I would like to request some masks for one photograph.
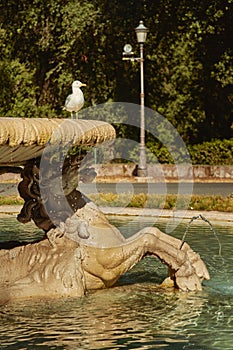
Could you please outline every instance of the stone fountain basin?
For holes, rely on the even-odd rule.
[[[78,120],[64,119],[32,118],[0,118],[0,167],[16,165],[22,165],[26,163],[26,161],[41,156],[47,144],[54,145],[60,144],[65,145],[69,144],[74,146],[77,145],[93,146],[115,138],[115,129],[108,123],[96,120]]]

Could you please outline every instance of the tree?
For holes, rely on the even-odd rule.
[[[1,115],[50,116],[69,116],[60,109],[71,89],[71,84],[74,79],[80,79],[88,85],[85,89],[86,106],[91,106],[110,101],[117,101],[139,103],[139,63],[122,62],[122,51],[124,44],[128,42],[132,44],[136,55],[138,50],[134,29],[142,18],[149,29],[148,38],[145,45],[145,77],[146,105],[158,111],[174,125],[187,143],[197,143],[214,138],[228,138],[232,136],[232,102],[233,98],[232,83],[232,49],[229,44],[232,40],[231,0],[212,0],[208,1],[186,0],[160,0],[153,2],[146,0],[95,0],[90,3],[86,0],[22,0],[18,3],[14,0],[3,0],[0,4],[0,32],[1,54],[0,66],[1,74],[0,111]],[[124,125],[121,132],[128,133]],[[135,140],[139,134],[135,131]]]
[[[93,5],[86,1],[77,2],[73,1],[62,1],[24,0],[20,2],[15,2],[10,0],[6,0],[1,6],[1,18],[2,26],[6,33],[6,37],[12,48],[8,53],[7,58],[9,62],[14,58],[18,59],[20,63],[26,64],[33,75],[35,90],[35,97],[37,110],[37,114],[45,113],[45,105],[50,112],[50,115],[54,115],[56,110],[59,114],[61,110],[61,104],[65,98],[65,94],[68,94],[67,86],[70,88],[73,79],[77,79],[81,74],[85,60],[85,43],[87,35],[94,35],[95,25],[95,20],[98,15],[98,9]]]
[[[190,2],[184,1],[178,3],[172,0],[166,0],[164,4],[164,12],[158,4],[151,27],[156,28],[150,38],[149,47],[152,53],[149,57],[147,73],[147,81],[150,88],[148,92],[149,98],[148,103],[169,119],[178,130],[187,143],[197,143],[217,137],[221,138],[233,136],[230,126],[232,122],[232,82],[229,78],[230,70],[230,61],[232,57],[232,49],[228,46],[232,35],[232,25],[230,21],[230,6],[231,0],[222,1],[200,2],[194,1]]]

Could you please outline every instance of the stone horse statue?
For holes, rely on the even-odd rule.
[[[18,190],[25,202],[17,218],[21,222],[25,223],[33,220],[38,227],[43,229],[45,233],[45,239],[32,243],[24,243],[15,247],[0,249],[0,298],[9,301],[17,299],[36,298],[74,297],[84,295],[86,291],[110,287],[127,271],[146,256],[151,256],[159,259],[168,266],[168,284],[183,291],[190,291],[201,290],[203,278],[209,280],[209,274],[205,265],[198,254],[193,251],[188,244],[166,234],[154,227],[144,228],[130,238],[125,239],[118,229],[111,225],[98,207],[85,196],[77,190],[78,180],[78,170],[86,151],[66,153],[65,146],[80,149],[84,146],[92,146],[115,138],[115,129],[106,122],[85,120],[1,118],[0,123],[0,173],[9,172],[20,172],[23,180],[19,183]]]

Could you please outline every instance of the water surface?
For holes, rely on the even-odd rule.
[[[152,258],[146,258],[138,264],[129,272],[122,276],[114,288],[90,293],[81,298],[71,298],[67,299],[18,302],[2,306],[0,312],[0,349],[140,349],[212,349],[233,349],[232,341],[233,325],[233,259],[232,255],[233,247],[233,225],[226,223],[212,223],[222,245],[222,256],[218,256],[219,248],[218,243],[206,223],[198,220],[191,225],[186,238],[188,242],[194,250],[199,252],[201,256],[206,263],[212,279],[204,283],[203,292],[193,293],[174,292],[161,289],[158,285],[166,275],[166,267],[157,260]],[[0,220],[0,240],[15,239],[14,231],[22,239],[34,240],[43,234],[32,224],[23,225],[17,222],[15,217],[5,217]],[[153,224],[151,220],[142,219],[138,222],[129,218],[115,217],[111,220],[127,236],[131,235],[143,227]],[[181,223],[177,228],[174,221],[175,230],[171,234],[181,239],[188,223]],[[167,229],[167,222],[164,218],[155,224],[164,231]]]

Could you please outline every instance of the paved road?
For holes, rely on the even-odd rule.
[[[104,193],[135,193],[164,194],[187,194],[210,195],[215,195],[219,194],[223,196],[227,196],[233,193],[233,183],[183,183],[179,185],[178,183],[134,183],[120,182],[118,183],[108,183],[104,184],[102,183],[80,184],[80,190],[86,194],[103,192]],[[18,194],[17,189],[17,184],[8,183],[6,184],[0,184],[0,196]]]
[[[164,194],[186,194],[209,195],[215,195],[219,194],[223,196],[227,196],[233,193],[233,183],[180,183],[182,184],[174,183],[132,183],[120,182],[118,183],[109,183],[103,184],[99,183],[95,184],[80,184],[80,189],[83,193],[87,194],[96,192],[99,193],[101,192],[106,193],[112,192],[113,193],[135,193]]]

